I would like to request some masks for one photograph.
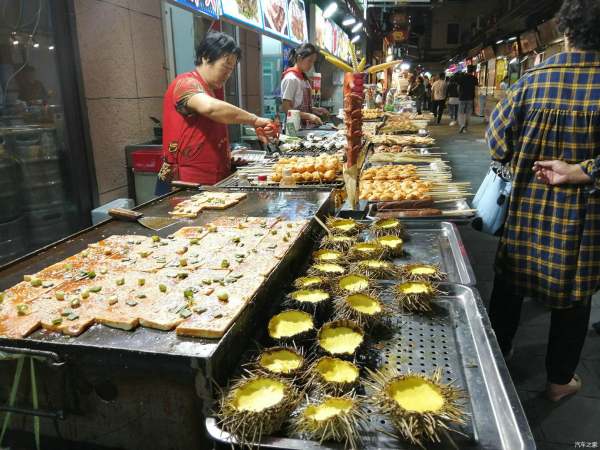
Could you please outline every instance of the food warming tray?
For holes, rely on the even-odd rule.
[[[403,372],[431,373],[435,368],[443,369],[443,382],[451,382],[467,392],[468,396],[463,405],[468,414],[466,424],[457,430],[465,435],[451,434],[453,442],[446,438],[434,448],[441,449],[463,448],[476,449],[497,449],[516,450],[535,449],[535,443],[524,412],[495,339],[480,296],[477,290],[471,287],[448,283],[442,283],[439,288],[446,293],[437,299],[434,316],[410,315],[395,316],[391,324],[391,336],[371,347],[379,367],[391,367]],[[413,449],[417,448],[391,436],[394,431],[387,419],[367,405],[367,430],[362,434],[365,449]],[[264,438],[261,442],[243,442],[244,446],[259,444],[261,448],[305,450],[330,449],[342,450],[344,446],[340,444],[310,441],[283,434]],[[228,445],[238,444],[232,436],[220,429],[217,420],[210,416],[205,422],[208,434],[216,441]],[[393,302],[391,295],[382,295],[384,302]],[[390,288],[392,282],[383,282],[384,287]],[[368,398],[371,394],[367,389],[365,393]]]
[[[415,221],[401,220],[407,229],[408,237],[404,242],[405,256],[393,259],[395,264],[419,263],[436,264],[447,274],[449,282],[472,286],[476,284],[475,276],[464,246],[456,225],[450,222],[432,221]]]
[[[435,203],[430,207],[444,211],[452,211],[451,214],[432,215],[428,216],[410,217],[409,220],[426,220],[430,221],[435,220],[442,220],[456,222],[467,222],[474,217],[474,211],[470,207],[466,199],[455,199],[457,200],[446,201],[439,203]],[[368,206],[366,218],[372,220],[389,217],[397,217],[398,210],[384,210],[380,212],[378,210],[380,203],[369,203]],[[399,218],[402,220],[407,220],[405,219]]]

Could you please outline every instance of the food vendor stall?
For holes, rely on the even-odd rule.
[[[0,410],[13,414],[9,437],[34,436],[57,447],[138,449],[147,446],[176,449],[257,446],[282,449],[405,448],[437,442],[438,448],[534,449],[535,443],[486,316],[469,260],[453,220],[467,220],[472,213],[466,201],[471,187],[453,181],[451,169],[425,124],[409,112],[397,114],[364,109],[364,65],[354,59],[344,77],[343,125],[339,129],[311,130],[295,138],[258,135],[268,151],[246,150],[251,164],[211,188],[181,182],[177,190],[140,206],[124,220],[111,219],[0,267],[0,354],[13,368],[0,373],[1,386],[15,386]],[[223,13],[263,21],[264,2],[236,2],[237,7]],[[405,402],[430,405],[434,412],[404,415]],[[275,2],[271,2],[269,26],[282,26]],[[34,394],[31,407],[22,379],[26,379]],[[417,386],[421,399],[409,394]]]
[[[215,187],[206,191],[192,185],[138,208],[148,218],[169,218],[178,221],[156,232],[137,223],[111,220],[1,268],[3,296],[1,317],[15,317],[16,324],[0,323],[2,353],[35,357],[37,374],[38,407],[29,409],[20,402],[4,407],[41,416],[42,439],[57,440],[52,421],[64,440],[107,447],[138,448],[143,445],[168,446],[172,448],[209,448],[208,437],[219,443],[260,444],[266,448],[345,448],[344,439],[361,430],[364,448],[400,447],[405,440],[433,438],[434,434],[399,435],[397,418],[367,403],[360,397],[390,382],[380,370],[388,368],[421,372],[426,383],[455,383],[463,400],[452,427],[461,434],[441,435],[443,449],[454,444],[483,448],[534,448],[531,434],[490,329],[470,266],[455,225],[441,220],[408,220],[400,226],[393,215],[365,221],[326,218],[336,213],[330,184],[320,182],[319,190],[302,183],[291,189],[263,186]],[[322,359],[329,350],[319,348],[308,334],[298,341],[276,337],[267,324],[291,307],[303,311],[301,294],[291,286],[303,275],[329,280],[324,286],[327,297],[344,298],[340,274],[331,277],[330,266],[340,267],[352,291],[355,282],[366,282],[370,289],[357,294],[377,297],[389,314],[379,330],[357,327],[354,332],[369,338],[353,358],[340,358],[364,370],[356,392],[361,399],[353,398],[369,418],[342,435],[340,447],[319,443],[319,433],[300,427],[299,432],[280,432],[274,424],[271,436],[243,434],[222,412],[233,380],[239,380],[241,364],[251,369],[260,349],[291,342]],[[368,143],[385,147],[372,155],[400,155],[400,159],[377,166],[376,161],[356,166],[363,190],[371,175],[381,182],[399,182],[416,174],[426,182],[433,176],[438,187],[430,191],[435,201],[464,194],[464,186],[452,185],[440,156],[408,149],[427,148],[434,154],[435,140],[422,134],[407,115],[391,115],[375,126],[381,133],[368,137]],[[393,309],[398,302],[416,303],[411,290],[401,282],[414,265],[416,272],[433,270],[436,280],[426,302],[436,315],[423,315],[417,311]],[[367,143],[359,117],[364,103],[359,97],[346,103],[345,159],[355,160]],[[314,158],[310,161],[280,159],[278,165],[307,168],[292,173],[309,173],[308,164],[338,173],[341,160]],[[315,318],[319,333],[347,324],[327,308]],[[283,409],[297,417],[305,406],[290,400]],[[351,93],[358,93],[360,79],[350,73],[346,80]],[[361,264],[363,253],[380,261],[377,269]],[[175,303],[156,309],[158,296],[172,297]],[[13,421],[12,429],[29,430],[25,423]],[[124,424],[140,433],[118,433]],[[4,385],[10,385],[14,371],[6,371]],[[432,158],[428,164],[420,167],[419,158]],[[348,261],[333,261],[347,251]],[[373,198],[380,207],[388,198]],[[274,167],[267,179],[279,173]],[[361,323],[364,317],[348,315]],[[316,222],[317,215],[328,231]],[[225,277],[213,274],[225,270]]]

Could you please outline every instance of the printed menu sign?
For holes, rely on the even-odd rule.
[[[308,31],[306,9],[304,0],[288,0],[288,34],[290,39],[295,42],[300,43],[308,41]]]
[[[280,36],[287,37],[288,35],[288,11],[287,0],[262,0],[263,22],[265,30]]]
[[[177,3],[185,7],[204,14],[214,19],[218,19],[219,15],[219,9],[218,4],[220,3],[219,0],[173,0]]]
[[[263,29],[263,17],[261,3],[259,0],[224,0],[221,2],[222,8],[222,12],[224,16],[249,25]]]
[[[315,24],[316,36],[315,43],[317,46],[342,60],[347,62],[351,60],[350,47],[351,43],[347,34],[335,23],[328,19],[324,19],[322,10],[317,5],[315,8]]]

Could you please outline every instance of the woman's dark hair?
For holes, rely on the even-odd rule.
[[[439,79],[442,80],[442,81],[446,79],[446,74],[443,72],[442,71],[439,75]]]
[[[302,43],[298,48],[290,50],[289,59],[289,63],[290,67],[295,65],[298,59],[304,59],[318,53],[318,49],[314,45],[310,43]]]
[[[565,0],[558,14],[557,18],[559,30],[568,37],[570,45],[578,49],[585,50],[600,51],[600,2],[597,0]]]
[[[206,59],[208,63],[212,63],[224,56],[232,55],[236,56],[238,60],[241,58],[241,49],[233,38],[225,33],[217,32],[209,32],[196,49],[196,54],[195,63],[197,66],[202,64],[204,59]]]

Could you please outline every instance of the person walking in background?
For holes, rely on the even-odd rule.
[[[432,111],[432,98],[431,91],[432,83],[428,76],[426,75],[422,75],[423,83],[425,90],[425,95],[423,103],[423,109],[427,110],[428,111]]]
[[[440,124],[444,109],[446,100],[447,92],[447,83],[445,80],[445,73],[440,73],[439,78],[433,83],[432,88],[433,108],[433,112],[437,119],[437,124]]]
[[[422,112],[426,94],[426,90],[424,85],[424,81],[423,77],[419,76],[416,81],[416,82],[411,88],[410,92],[410,96],[416,101],[417,114],[422,116]]]
[[[411,73],[409,77],[409,82],[406,94],[409,96],[411,95],[410,93],[412,89],[416,86],[417,80],[416,75]]]
[[[400,94],[404,94],[405,96],[408,92],[409,86],[410,85],[409,74],[406,70],[405,72],[403,72],[398,82],[398,90]]]
[[[565,0],[558,15],[559,28],[566,34],[567,51],[553,56],[529,71],[507,91],[506,96],[493,111],[487,133],[492,159],[504,163],[509,163],[513,173],[512,190],[506,219],[495,262],[495,280],[489,308],[490,320],[503,353],[508,359],[513,351],[513,341],[519,322],[524,296],[537,299],[552,310],[546,357],[547,384],[546,395],[550,400],[557,401],[580,390],[582,383],[575,373],[588,329],[592,296],[600,286],[600,99],[600,3],[596,0]]]
[[[475,66],[470,66],[468,67],[466,75],[461,75],[458,80],[459,88],[459,107],[458,120],[460,128],[459,129],[459,133],[463,133],[467,131],[471,115],[473,111],[474,102],[476,89],[478,85],[478,79],[474,76]]]
[[[459,98],[459,86],[457,82],[457,78],[458,74],[454,74],[449,80],[447,84],[447,92],[449,113],[450,117],[450,121],[449,126],[455,126],[457,122],[458,118]]]

